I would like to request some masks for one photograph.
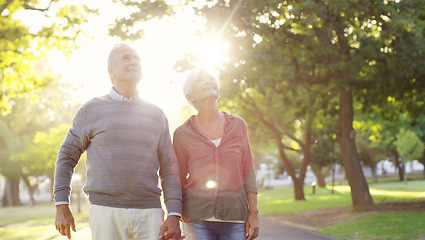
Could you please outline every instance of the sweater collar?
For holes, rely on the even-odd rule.
[[[138,94],[129,98],[126,97],[121,95],[117,92],[116,92],[114,88],[111,88],[110,93],[109,91],[109,95],[114,101],[131,102],[135,102],[139,100],[140,98]]]

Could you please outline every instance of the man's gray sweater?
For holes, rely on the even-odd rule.
[[[161,184],[164,194],[164,199],[168,212],[176,212],[181,213],[181,189],[179,181],[178,163],[174,152],[171,143],[167,118],[161,109],[138,98],[134,102],[116,101],[108,95],[101,97],[95,98],[83,105],[74,118],[73,124],[59,150],[58,157],[56,163],[54,192],[55,196],[55,202],[69,201],[71,177],[80,157],[83,152],[87,150],[87,180],[84,190],[92,204],[122,208],[137,208],[144,209],[161,207],[160,198],[161,190],[158,186],[158,173],[161,180]]]

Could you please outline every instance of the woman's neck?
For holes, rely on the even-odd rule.
[[[209,108],[211,109],[206,109],[198,110],[197,117],[198,121],[201,122],[212,122],[217,121],[217,120],[220,116],[220,111],[219,113],[218,108]]]

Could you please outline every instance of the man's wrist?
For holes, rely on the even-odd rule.
[[[182,217],[181,213],[177,212],[170,212],[169,211],[168,216],[176,216],[180,218]]]

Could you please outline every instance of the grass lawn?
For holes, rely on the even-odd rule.
[[[401,239],[405,240],[414,239],[425,237],[425,212],[416,213],[405,211],[399,211],[395,212],[383,212],[364,216],[357,220],[320,229],[322,234],[340,239],[363,240],[392,240]],[[349,185],[339,185],[334,188],[335,192],[332,195],[330,187],[326,188],[316,188],[316,192],[313,196],[311,186],[306,186],[304,190],[306,201],[294,201],[294,194],[292,188],[287,188],[264,191],[260,192],[259,197],[259,206],[261,214],[271,216],[288,214],[310,210],[331,208],[336,207],[344,207],[352,205]],[[406,185],[404,182],[387,180],[380,183],[369,183],[369,190],[376,204],[400,202],[414,202],[425,201],[425,180],[410,180]]]
[[[55,220],[55,210],[54,203],[41,203],[31,207],[27,206],[15,207],[0,208],[0,239],[15,240],[63,240],[67,239],[66,237],[62,236],[56,231],[54,222]],[[76,212],[77,206],[72,206],[76,223],[77,232],[71,234],[73,239],[91,240],[91,235],[88,224],[88,214],[87,205],[83,204],[81,213]]]

